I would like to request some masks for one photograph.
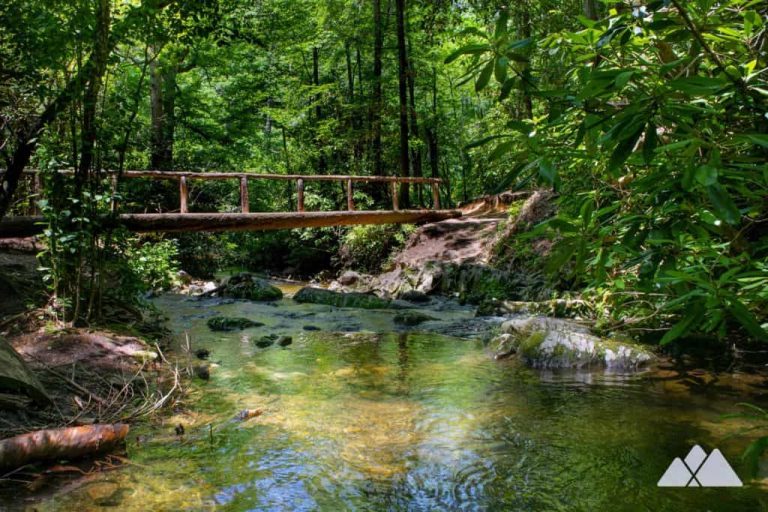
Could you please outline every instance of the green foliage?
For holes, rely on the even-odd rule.
[[[768,411],[755,405],[747,403],[737,404],[744,410],[738,413],[727,415],[726,418],[744,420],[748,420],[752,425],[740,433],[743,435],[750,435],[751,438],[753,432],[765,432],[768,427]],[[753,440],[748,446],[742,455],[742,459],[748,469],[750,477],[754,478],[758,476],[760,462],[768,451],[768,435],[762,435]]]
[[[130,244],[126,255],[128,268],[149,290],[165,290],[176,284],[179,270],[177,259],[179,251],[175,240],[149,240],[139,244],[134,241]]]
[[[341,258],[341,264],[346,267],[373,273],[379,272],[390,256],[398,249],[404,246],[409,236],[415,229],[411,226],[385,225],[372,225],[368,226],[356,226],[350,229],[342,239]]]
[[[765,27],[753,4],[735,1],[715,3],[699,0],[691,2],[652,2],[642,7],[615,7],[601,20],[580,19],[582,27],[542,33],[526,44],[526,63],[556,65],[563,71],[557,79],[540,70],[536,89],[528,89],[535,108],[529,117],[496,122],[497,132],[478,141],[473,150],[513,168],[504,181],[522,184],[537,182],[561,192],[558,217],[543,224],[535,234],[556,241],[547,267],[567,288],[584,290],[611,308],[613,325],[638,328],[670,319],[672,327],[660,342],[668,343],[695,331],[716,333],[722,339],[736,329],[753,339],[768,340],[767,326],[758,320],[768,314],[768,299],[762,287],[768,282],[765,261],[768,256],[768,239],[762,226],[768,214],[764,198],[768,192],[766,93],[768,84],[757,36]],[[475,41],[453,53],[472,56],[468,71],[477,75],[479,89],[489,84],[481,62],[495,62],[500,67],[516,43],[498,27],[485,35],[482,49]],[[521,67],[509,61],[511,74],[521,78]],[[497,22],[504,26],[506,15],[502,11]],[[500,80],[502,102],[507,89]],[[495,148],[486,150],[484,146],[495,140]]]

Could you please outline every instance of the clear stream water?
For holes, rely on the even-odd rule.
[[[739,457],[748,440],[735,434],[749,424],[721,418],[744,400],[761,403],[762,380],[736,373],[721,377],[714,386],[709,374],[681,377],[669,370],[633,375],[529,369],[513,361],[494,361],[482,341],[432,333],[407,332],[396,328],[390,311],[339,310],[323,306],[294,304],[289,298],[273,305],[244,302],[228,303],[169,295],[156,300],[180,338],[188,331],[194,348],[208,348],[215,363],[210,382],[196,381],[175,416],[132,430],[128,451],[132,464],[61,490],[55,497],[29,506],[29,510],[118,510],[122,511],[233,510],[411,510],[648,511],[759,510],[768,508],[768,487],[753,483],[738,489],[658,489],[655,483],[675,456],[684,457],[693,444],[720,449],[742,475]],[[211,333],[205,325],[207,317],[220,314],[245,316],[268,325],[233,333]],[[472,311],[456,305],[432,313],[443,332],[463,334],[471,323]],[[257,349],[252,340],[267,333],[291,334],[295,341],[288,348]],[[239,410],[261,408],[263,415],[243,422],[235,419]],[[172,429],[182,422],[186,435],[177,438]],[[320,331],[305,331],[304,326],[316,326]]]

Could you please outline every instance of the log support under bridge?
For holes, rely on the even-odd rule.
[[[117,222],[133,232],[210,232],[233,231],[258,231],[368,224],[402,224],[432,222],[461,217],[461,212],[457,210],[399,210],[397,211],[346,211],[324,212],[218,213],[175,213],[153,214],[122,214],[117,216]],[[42,216],[8,217],[0,221],[0,238],[10,238],[31,236],[41,233],[44,227]]]

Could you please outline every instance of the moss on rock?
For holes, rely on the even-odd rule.
[[[246,329],[246,328],[262,326],[264,324],[260,322],[256,322],[246,318],[240,317],[216,317],[208,319],[207,325],[211,331],[222,331],[222,332]]]

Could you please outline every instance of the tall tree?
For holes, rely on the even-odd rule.
[[[381,132],[382,100],[382,67],[383,45],[383,30],[382,21],[381,0],[373,0],[374,47],[373,52],[373,92],[371,106],[371,122],[373,154],[373,174],[379,176],[383,176],[384,172],[382,158],[382,136]]]
[[[396,13],[398,59],[398,80],[399,102],[399,140],[400,144],[399,151],[399,172],[401,177],[409,177],[409,135],[407,86],[408,74],[408,64],[405,27],[405,0],[395,0]],[[409,187],[408,183],[403,183],[400,189],[400,205],[406,208],[409,206]]]

